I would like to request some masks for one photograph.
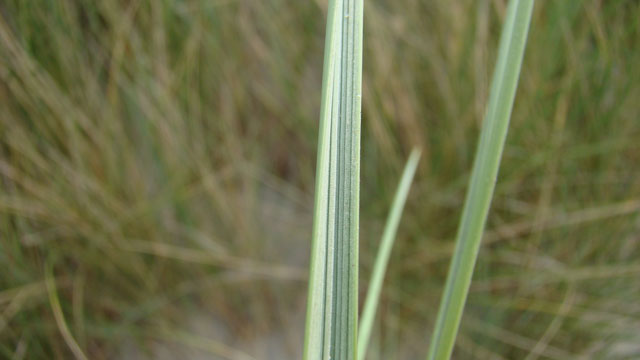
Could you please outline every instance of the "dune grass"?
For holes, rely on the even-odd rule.
[[[495,71],[493,76],[486,117],[483,122],[469,187],[456,239],[456,245],[447,276],[447,280],[430,345],[427,360],[448,360],[451,356],[474,270],[495,186],[514,101],[534,3],[534,0],[512,0],[509,4],[502,32]]]
[[[356,352],[358,307],[359,197],[360,175],[360,134],[362,63],[363,0],[335,0],[329,2],[323,75],[323,83],[318,150],[313,229],[307,312],[303,359],[354,359]]]
[[[316,151],[327,1],[78,1],[9,1],[0,4],[0,358],[73,359],[52,309],[46,279],[53,280],[61,314],[73,339],[89,359],[174,357],[301,358],[310,232],[312,221]],[[616,359],[632,358],[637,354],[638,268],[639,137],[640,55],[633,44],[640,43],[640,4],[631,1],[537,1],[517,96],[490,213],[453,354],[454,358],[538,359],[569,356]],[[421,167],[408,199],[386,274],[367,356],[371,359],[412,359],[424,357],[426,336],[435,322],[486,104],[500,30],[506,15],[506,1],[372,1],[366,3],[363,50],[360,243],[361,278],[369,279],[399,174],[412,147],[423,149]],[[47,276],[45,259],[53,259],[51,276]]]
[[[368,284],[368,288],[358,329],[357,358],[361,360],[365,358],[372,331],[373,323],[382,290],[383,282],[391,253],[395,240],[402,213],[420,158],[420,150],[414,148],[406,164],[400,180],[394,197],[377,252],[376,258],[371,278]]]

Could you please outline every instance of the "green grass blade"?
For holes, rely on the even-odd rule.
[[[495,185],[518,81],[534,0],[512,0],[509,5],[501,37],[497,62],[492,81],[488,108],[482,129],[468,191],[456,240],[456,246],[440,306],[428,356],[429,360],[441,360],[450,358],[466,300],[485,224]]]
[[[359,196],[360,138],[363,0],[330,0],[329,4],[324,61],[323,83],[318,154],[313,233],[304,350],[303,359],[355,359],[356,350],[358,301],[357,296]]]
[[[386,270],[395,239],[397,230],[405,204],[420,157],[420,151],[414,148],[406,164],[400,181],[386,222],[381,241],[376,258],[367,294],[359,327],[357,350],[358,360],[364,360],[366,351],[370,338],[372,328]]]

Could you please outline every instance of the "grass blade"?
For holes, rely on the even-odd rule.
[[[375,315],[388,262],[395,239],[396,233],[404,207],[418,163],[420,156],[420,151],[414,148],[406,164],[392,204],[392,206],[385,225],[380,245],[376,258],[364,306],[359,328],[358,347],[357,355],[359,360],[364,360],[371,333],[373,322]]]
[[[488,108],[482,129],[470,182],[470,187],[466,197],[463,212],[456,239],[456,247],[450,267],[434,330],[428,355],[429,360],[450,358],[466,300],[483,232],[495,185],[518,81],[534,0],[512,0],[509,5],[506,19],[501,37],[497,62],[492,82]]]
[[[67,325],[57,293],[55,281],[53,274],[53,264],[50,260],[46,262],[45,275],[45,282],[51,307],[55,320],[57,326],[64,341],[67,345],[74,356],[77,360],[86,360],[88,359],[81,348],[76,341],[73,336]]]
[[[308,360],[325,359],[354,359],[356,353],[358,294],[357,276],[358,266],[358,248],[360,136],[363,0],[329,0],[328,15],[324,61],[322,98],[320,124],[311,262],[310,269],[304,352],[303,358]]]

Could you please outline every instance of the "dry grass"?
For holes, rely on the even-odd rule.
[[[128,343],[146,358],[167,342],[177,351],[216,347],[258,358],[298,358],[301,346],[306,283],[298,279],[307,267],[321,80],[325,1],[76,1],[5,1],[0,7],[0,357],[41,359],[73,357],[49,302],[45,264],[49,261],[64,322],[80,349],[91,359],[120,358]],[[638,209],[631,203],[640,198],[640,128],[637,101],[640,97],[639,6],[631,1],[537,2],[525,61],[492,212],[487,225],[493,240],[484,243],[454,357],[543,358],[563,354],[589,358],[636,356],[638,308],[633,301],[640,295],[636,264],[640,253]],[[379,323],[372,337],[371,359],[423,356],[441,292],[482,117],[505,1],[426,1],[404,0],[394,2],[368,1],[365,19],[361,209],[361,279],[368,279],[379,236],[404,161],[412,147],[423,148],[422,162],[400,226],[381,299]],[[275,331],[284,335],[271,339],[283,353],[275,354],[262,338]],[[215,331],[192,324],[193,315],[215,325]]]

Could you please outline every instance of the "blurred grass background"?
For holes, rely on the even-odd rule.
[[[59,359],[85,356],[90,359],[147,358],[298,359],[302,343],[321,80],[326,1],[242,0],[3,0],[0,9],[0,358]],[[640,88],[640,3],[636,1],[538,1],[536,7],[496,194],[455,352],[455,359],[628,359],[640,357]],[[370,353],[370,359],[419,358],[424,356],[444,282],[485,105],[506,0],[366,1],[365,18],[361,211],[361,291],[365,288],[382,227],[404,162],[412,146],[422,147],[424,153],[400,228],[385,283]]]

